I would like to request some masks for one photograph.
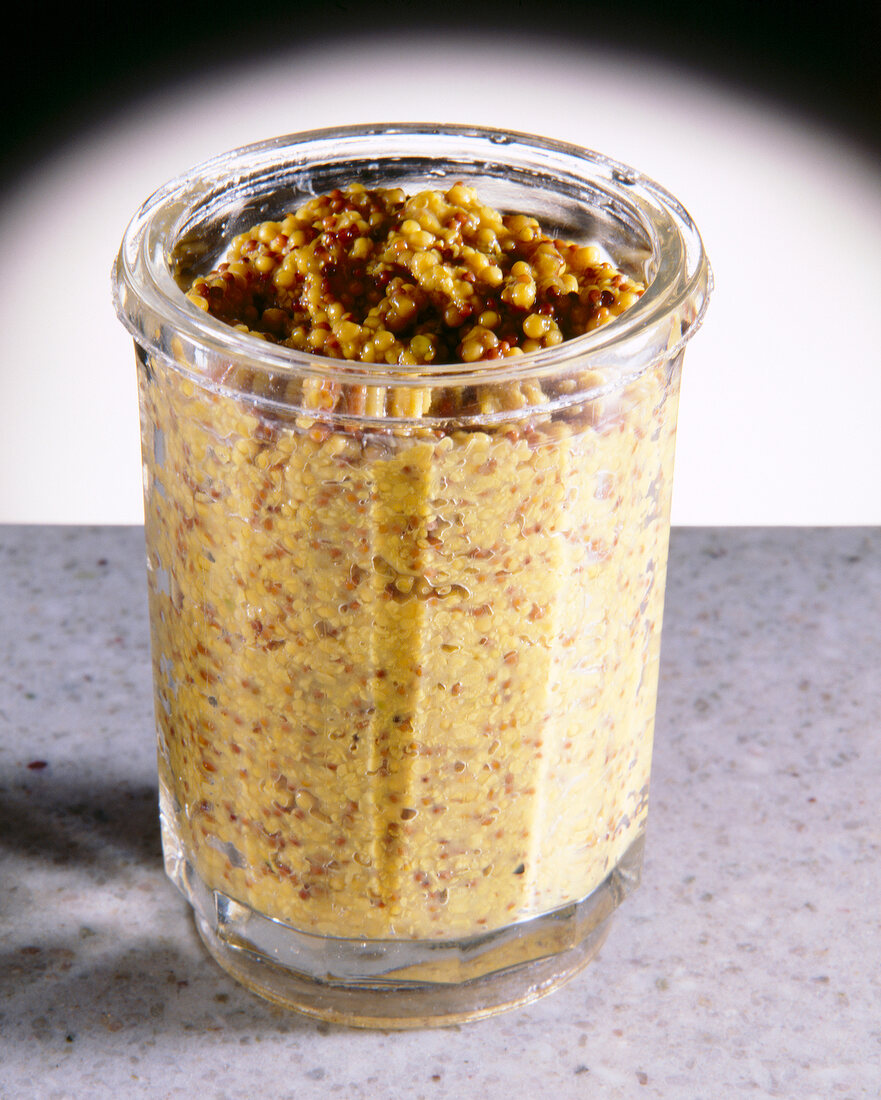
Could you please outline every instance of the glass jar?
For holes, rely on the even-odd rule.
[[[135,340],[139,385],[162,833],[167,872],[191,903],[203,941],[221,966],[261,995],[314,1016],[364,1026],[405,1027],[468,1020],[526,1002],[558,986],[591,960],[608,931],[610,914],[639,881],[649,786],[680,372],[684,345],[703,317],[711,279],[698,232],[677,200],[638,173],[586,150],[524,135],[453,126],[357,126],[285,137],[226,153],[173,181],[148,200],[126,230],[114,272],[115,308]],[[214,266],[235,234],[345,185],[445,190],[458,180],[472,185],[485,204],[536,216],[550,235],[595,244],[647,290],[622,316],[586,335],[531,354],[480,362],[401,366],[318,357],[270,343],[217,321],[186,298],[181,287]]]

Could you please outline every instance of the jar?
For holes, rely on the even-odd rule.
[[[711,277],[698,232],[677,200],[640,174],[593,152],[537,137],[459,126],[352,126],[284,137],[225,153],[164,186],[145,203],[125,233],[114,271],[115,309],[134,338],[138,372],[162,835],[167,873],[192,905],[200,935],[219,965],[257,993],[313,1016],[363,1026],[404,1027],[469,1020],[530,1001],[561,984],[591,960],[606,936],[612,912],[639,881],[648,800],[682,350],[706,308]],[[518,358],[408,366],[334,359],[298,352],[222,323],[190,302],[181,288],[215,264],[234,235],[346,184],[444,190],[461,180],[496,210],[529,213],[553,236],[595,245],[647,290],[621,317],[587,334]]]

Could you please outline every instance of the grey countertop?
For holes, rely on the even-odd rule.
[[[206,956],[184,902],[163,875],[158,829],[142,531],[136,528],[0,527],[0,1098],[248,1096],[388,1100],[650,1097],[716,1100],[729,1097],[846,1098],[881,1096],[881,736],[881,531],[862,529],[675,529],[673,534],[644,885],[622,907],[599,958],[568,985],[534,1005],[462,1027],[399,1033],[358,1031],[316,1022],[273,1007],[237,986]]]

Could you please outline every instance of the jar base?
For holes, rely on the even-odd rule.
[[[250,990],[275,1003],[313,1017],[352,1026],[396,1029],[451,1025],[500,1013],[536,1000],[567,982],[594,958],[607,937],[614,910],[640,881],[644,844],[643,834],[638,836],[599,887],[580,900],[553,911],[480,935],[448,940],[378,940],[331,937],[308,933],[263,915],[205,884],[166,826],[165,847],[167,873],[193,905],[197,928],[208,950],[221,967]]]
[[[313,1018],[353,1027],[397,1030],[449,1026],[489,1017],[530,1003],[560,988],[589,964],[598,953],[610,932],[612,914],[603,919],[582,942],[561,956],[554,955],[454,985],[385,982],[369,985],[362,982],[322,981],[294,971],[252,951],[224,941],[207,921],[195,912],[196,927],[205,946],[218,964],[248,990],[275,1004]]]

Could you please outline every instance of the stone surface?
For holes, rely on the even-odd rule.
[[[317,1023],[274,1008],[235,985],[204,953],[183,900],[164,878],[158,834],[142,536],[139,528],[0,527],[0,1098],[235,1097],[365,1100],[639,1097],[698,1100],[745,1096],[836,1098],[878,1097],[881,1086],[881,831],[876,810],[881,784],[881,531],[864,529],[675,529],[673,534],[647,856],[643,885],[623,906],[599,959],[562,990],[532,1006],[465,1027],[405,1033],[363,1032]]]

